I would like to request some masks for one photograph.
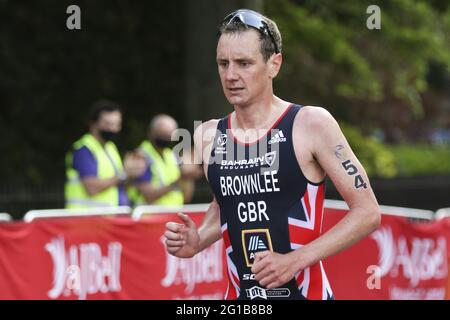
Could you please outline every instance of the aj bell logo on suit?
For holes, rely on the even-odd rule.
[[[243,252],[245,257],[247,268],[252,266],[257,252],[264,251],[268,250],[273,251],[271,238],[270,233],[268,229],[252,229],[248,230],[242,230],[242,240]]]

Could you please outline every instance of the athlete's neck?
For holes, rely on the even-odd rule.
[[[235,112],[231,115],[232,129],[241,129],[246,130],[250,129],[263,130],[267,130],[271,128],[274,123],[281,115],[285,110],[289,103],[282,100],[274,95],[273,95],[271,100],[267,103],[254,104],[243,107],[237,106],[239,105],[234,106]]]

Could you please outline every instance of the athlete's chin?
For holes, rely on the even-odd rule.
[[[228,95],[226,96],[229,103],[234,106],[243,106],[247,105],[248,99],[245,98],[240,96],[232,95]]]

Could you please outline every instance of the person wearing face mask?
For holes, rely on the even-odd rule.
[[[194,189],[194,180],[200,178],[203,173],[199,166],[191,164],[187,161],[183,161],[183,165],[180,166],[177,158],[172,149],[174,144],[171,140],[171,136],[174,131],[178,129],[178,124],[173,118],[165,114],[161,114],[154,117],[150,122],[147,139],[141,143],[138,149],[145,157],[147,161],[147,167],[145,171],[141,176],[136,179],[135,188],[130,190],[129,194],[135,205],[149,204],[170,205],[181,205],[191,200]]]
[[[142,174],[145,169],[145,160],[134,154],[127,154],[123,162],[114,142],[120,133],[122,125],[122,114],[119,106],[110,101],[103,100],[95,103],[91,111],[89,122],[89,131],[73,144],[72,150],[66,155],[66,177],[65,192],[66,208],[82,208],[124,206],[129,205],[129,200],[126,191],[127,182]]]

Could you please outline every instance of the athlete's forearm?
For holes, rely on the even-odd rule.
[[[203,221],[201,225],[198,230],[200,240],[198,252],[203,250],[211,245],[222,237],[220,225],[220,209],[217,203],[214,200],[210,205],[206,213]]]
[[[379,208],[376,204],[368,208],[352,208],[340,222],[327,232],[308,244],[292,252],[295,258],[299,270],[303,269],[339,252],[351,246],[375,230],[380,225],[380,217]]]

